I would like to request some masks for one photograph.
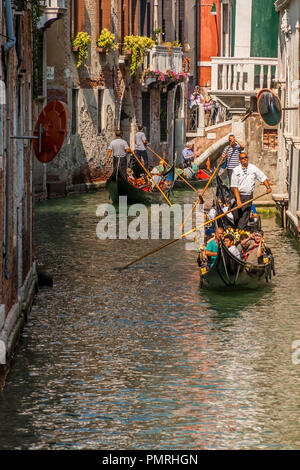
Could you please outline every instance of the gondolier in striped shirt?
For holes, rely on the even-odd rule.
[[[250,203],[243,206],[241,205],[253,198],[255,182],[257,180],[265,185],[269,194],[271,190],[270,184],[265,174],[253,164],[248,163],[248,157],[245,152],[242,152],[239,157],[240,164],[234,168],[231,180],[231,186],[233,189],[237,204],[240,208],[234,212],[235,216],[236,228],[242,230],[248,226],[252,203]]]
[[[116,138],[110,142],[108,153],[106,160],[106,164],[108,164],[111,154],[113,155],[113,170],[119,165],[120,170],[127,179],[127,153],[132,153],[131,149],[129,148],[128,144],[122,137],[122,133],[120,130],[116,130],[115,133]]]
[[[229,136],[229,144],[225,149],[222,155],[222,156],[227,152],[226,160],[225,160],[227,172],[229,180],[229,183],[231,183],[232,171],[233,173],[234,168],[240,164],[239,157],[239,156],[241,152],[245,147],[245,145],[237,141],[234,135],[232,134],[230,135]]]

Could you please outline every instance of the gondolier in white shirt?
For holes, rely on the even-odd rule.
[[[236,228],[242,230],[246,228],[248,224],[251,210],[251,203],[242,206],[243,203],[253,198],[255,182],[257,180],[265,185],[268,193],[271,192],[270,184],[265,174],[258,168],[254,164],[248,163],[248,157],[245,152],[242,152],[239,157],[240,163],[233,171],[231,181],[231,186],[233,189],[237,204],[241,208],[234,212],[236,219]]]
[[[122,137],[122,133],[120,130],[116,130],[115,133],[116,138],[110,143],[108,152],[106,160],[106,164],[108,164],[111,154],[113,155],[113,170],[119,165],[120,170],[127,179],[127,153],[132,153],[131,149],[129,148],[128,144]]]
[[[229,136],[229,144],[224,150],[222,156],[226,153],[227,153],[225,163],[227,171],[229,182],[230,185],[231,181],[232,173],[235,167],[239,165],[239,157],[240,153],[244,150],[245,146],[244,144],[239,142],[232,133]]]

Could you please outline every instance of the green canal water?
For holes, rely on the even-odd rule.
[[[40,288],[18,347],[4,388],[0,395],[0,449],[185,449],[300,449],[300,358],[293,346],[300,337],[300,259],[296,244],[276,224],[275,216],[266,214],[262,220],[266,238],[275,256],[277,273],[271,284],[256,292],[208,292],[200,289],[196,252],[186,250],[183,242],[176,243],[120,273],[115,269],[161,244],[160,240],[99,240],[96,235],[98,205],[109,200],[105,191],[43,202],[36,205],[35,218],[36,261],[50,268],[54,278],[53,288]],[[177,192],[176,201],[194,202],[195,196],[190,192]]]

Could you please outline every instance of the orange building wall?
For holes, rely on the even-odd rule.
[[[210,13],[213,1],[207,0],[199,0],[199,44],[198,69],[199,85],[204,87],[211,86],[211,67],[199,64],[199,62],[211,62],[211,57],[220,55],[221,41],[221,19],[220,0],[215,0],[217,15],[211,15]]]

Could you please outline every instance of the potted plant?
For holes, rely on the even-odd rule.
[[[77,64],[77,68],[84,64],[84,66],[88,55],[88,48],[91,42],[91,37],[88,33],[84,32],[78,32],[78,33],[76,37],[73,41],[73,50],[75,50],[79,52],[79,54]]]
[[[111,51],[119,49],[118,48],[118,44],[115,43],[115,35],[108,30],[108,29],[104,28],[101,32],[97,42],[98,50],[99,53],[107,52],[105,53],[108,54],[110,50]]]
[[[137,36],[131,35],[124,38],[124,44],[125,54],[131,54],[131,64],[130,68],[131,72],[130,75],[132,76],[136,73],[138,69],[143,63],[145,55],[147,50],[152,49],[155,43],[151,38],[144,36]]]

